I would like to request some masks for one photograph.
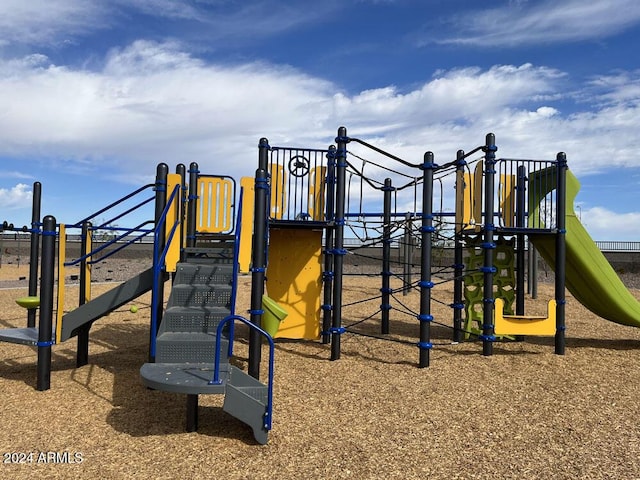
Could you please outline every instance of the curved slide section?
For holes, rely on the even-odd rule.
[[[567,172],[566,243],[566,287],[581,304],[600,317],[619,324],[640,327],[640,303],[628,290],[574,213],[574,200],[580,188],[579,180],[569,171]],[[552,268],[555,264],[555,239],[553,235],[531,235],[530,237],[536,248]],[[530,206],[538,204],[540,199],[530,198]]]

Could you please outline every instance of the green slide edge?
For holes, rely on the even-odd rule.
[[[567,170],[566,235],[566,287],[578,301],[593,313],[607,320],[624,325],[640,327],[640,303],[628,290],[575,214],[574,207],[574,200],[580,189],[580,182],[571,172]],[[555,235],[530,235],[533,244],[550,266],[555,268]],[[549,189],[543,188],[530,189],[529,206],[539,205],[541,199],[555,187],[555,175],[551,176],[546,172],[537,174],[537,179],[549,183]],[[530,183],[537,180],[533,178]]]

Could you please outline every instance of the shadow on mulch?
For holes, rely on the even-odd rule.
[[[66,367],[73,370],[71,378],[87,390],[87,392],[111,403],[113,407],[107,418],[107,423],[117,431],[136,437],[185,433],[186,405],[186,395],[151,390],[144,386],[140,380],[139,369],[148,359],[148,342],[142,339],[148,338],[148,327],[141,325],[111,325],[91,333],[90,346],[99,346],[108,350],[94,354],[90,354],[89,365],[82,367],[85,371],[80,374],[80,370],[75,368],[75,361],[66,363]],[[236,438],[249,444],[255,443],[250,429],[224,412],[221,407],[222,399],[204,398],[210,396],[200,395],[198,434],[215,437]],[[104,369],[112,375],[113,386],[110,398],[106,398],[94,380],[94,369]]]

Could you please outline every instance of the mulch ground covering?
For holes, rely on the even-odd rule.
[[[523,342],[495,343],[493,357],[482,356],[482,344],[474,341],[451,344],[451,308],[434,301],[433,344],[430,368],[418,369],[418,321],[401,310],[419,308],[417,291],[393,301],[391,333],[386,340],[348,333],[342,336],[342,359],[329,362],[330,346],[317,342],[277,340],[274,419],[268,445],[257,445],[247,427],[221,411],[222,397],[200,396],[200,427],[197,433],[185,433],[185,396],[145,389],[137,373],[148,354],[149,297],[136,300],[137,314],[125,306],[96,323],[91,332],[90,365],[75,369],[75,340],[54,347],[51,390],[36,392],[36,348],[0,343],[0,451],[2,455],[0,477],[9,479],[32,478],[168,479],[185,478],[246,479],[510,478],[525,479],[640,478],[640,399],[640,330],[607,322],[590,313],[571,297],[567,297],[567,355],[554,355],[553,338],[529,337]],[[24,287],[0,291],[0,327],[25,326],[26,313],[13,301],[27,291]],[[344,284],[344,303],[379,295],[379,278],[346,277]],[[380,309],[379,298],[343,309],[344,324],[357,323]],[[537,300],[527,299],[527,309],[541,310],[554,292],[551,284],[540,284]],[[380,314],[352,328],[367,335],[378,335]],[[236,363],[247,366],[246,332],[240,327]],[[445,284],[434,289],[433,298],[451,304],[452,286]],[[247,310],[249,278],[241,278],[239,313]],[[66,309],[77,303],[77,286],[68,286]],[[114,285],[95,284],[94,295]]]

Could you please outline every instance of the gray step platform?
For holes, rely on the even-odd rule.
[[[251,427],[255,440],[261,444],[266,444],[268,440],[268,431],[265,421],[267,410],[267,386],[247,374],[241,370],[227,363],[220,364],[220,384],[209,384],[213,378],[214,372],[212,364],[199,364],[145,363],[140,370],[143,384],[148,387],[157,390],[190,395],[209,394],[225,394],[223,410],[236,418]]]
[[[229,307],[231,303],[232,286],[227,285],[174,285],[172,289],[169,304],[172,306],[197,307]]]
[[[37,346],[39,333],[37,328],[33,327],[34,328],[18,328],[0,329],[0,342]]]
[[[210,264],[186,263],[182,263],[177,266],[176,275],[174,281],[174,285],[179,284],[183,284],[196,285],[194,284],[211,285],[215,284],[222,285],[226,285],[231,284],[234,272],[233,265],[227,264],[222,265]]]
[[[184,250],[187,255],[187,263],[196,262],[194,263],[217,264],[232,264],[233,260],[234,248],[232,244],[228,246],[219,246],[203,248],[199,247],[186,247]]]
[[[195,307],[173,306],[166,309],[162,319],[164,331],[183,332],[198,332],[215,333],[218,325],[221,321],[230,314],[230,309],[225,307]]]
[[[156,340],[156,361],[160,363],[182,363],[186,362],[197,363],[208,363],[213,364],[215,356],[216,335],[209,333],[181,332],[164,332],[159,334]],[[228,351],[228,340],[221,337],[221,353],[225,359]]]
[[[225,394],[226,383],[230,375],[230,371],[233,367],[227,363],[220,364],[220,378],[223,383],[211,385],[209,383],[214,375],[213,363],[146,363],[141,367],[140,372],[144,385],[155,390],[192,395],[203,394]]]

